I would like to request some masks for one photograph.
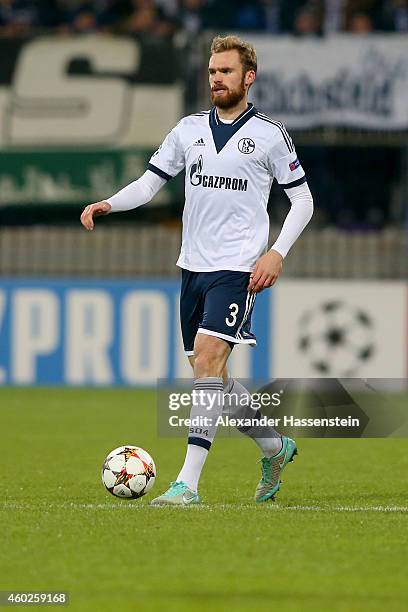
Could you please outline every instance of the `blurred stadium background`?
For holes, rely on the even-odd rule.
[[[179,337],[177,313],[178,279],[177,259],[183,203],[183,176],[171,181],[153,202],[130,213],[113,215],[98,222],[96,231],[89,235],[78,223],[84,205],[107,197],[142,173],[151,154],[182,115],[208,107],[207,70],[209,43],[215,33],[237,32],[254,43],[259,54],[259,73],[251,98],[262,111],[284,122],[292,135],[314,196],[316,211],[311,224],[287,258],[284,275],[274,290],[259,295],[254,324],[259,340],[258,350],[234,350],[231,367],[236,375],[255,378],[324,376],[407,377],[408,256],[408,0],[81,0],[0,0],[0,384],[147,385],[159,378],[189,376]],[[276,235],[289,207],[287,197],[274,185],[270,196],[271,240]]]

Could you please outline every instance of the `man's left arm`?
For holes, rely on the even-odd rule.
[[[271,287],[276,281],[282,269],[283,261],[288,252],[310,220],[313,213],[313,198],[307,183],[308,182],[304,182],[297,186],[285,189],[285,192],[289,198],[291,203],[291,208],[287,215],[279,235],[269,251],[258,260],[252,273],[248,287],[248,291],[255,293],[259,292],[266,288]]]
[[[276,281],[282,269],[283,261],[292,246],[308,223],[313,213],[313,198],[306,181],[305,173],[299,160],[292,140],[283,124],[276,124],[275,137],[271,139],[271,144],[265,156],[265,165],[272,178],[276,179],[278,183],[286,193],[291,203],[291,207],[277,239],[269,251],[256,262],[248,287],[248,291],[255,293],[272,286]]]

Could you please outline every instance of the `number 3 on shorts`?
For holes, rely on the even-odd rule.
[[[235,326],[239,309],[239,306],[235,303],[231,303],[229,307],[230,313],[230,317],[226,317],[225,320],[226,324],[230,327],[231,327]]]

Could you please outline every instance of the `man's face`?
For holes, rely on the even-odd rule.
[[[244,72],[238,51],[235,49],[214,54],[210,57],[209,66],[209,81],[211,92],[211,100],[214,105],[220,108],[225,109],[231,108],[237,105],[244,97],[247,91],[248,85],[253,82],[256,74],[252,71]]]

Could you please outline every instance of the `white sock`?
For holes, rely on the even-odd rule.
[[[215,436],[217,428],[216,422],[218,418],[222,414],[223,400],[223,379],[216,377],[207,377],[194,380],[194,390],[196,393],[196,401],[193,403],[190,414],[191,419],[201,419],[204,424],[190,427],[186,457],[182,468],[177,478],[177,482],[183,481],[192,491],[197,491],[199,479],[210,448]]]
[[[252,438],[256,443],[262,451],[264,456],[269,458],[279,453],[282,449],[282,437],[276,438],[259,438],[255,436],[251,436],[250,434],[245,434]]]
[[[251,427],[236,427],[239,431],[253,440],[261,450],[264,456],[270,457],[278,453],[282,448],[282,440],[281,436],[274,428],[267,426],[263,427],[257,426]],[[235,405],[230,402],[225,402],[224,407],[224,411],[237,418],[245,418],[260,419],[262,415],[258,410],[254,410],[250,405],[249,401],[240,403],[240,398],[250,396],[249,391],[240,383],[233,379],[229,379],[224,386],[224,392],[232,395],[232,397],[237,396],[238,400]]]
[[[178,482],[182,481],[193,491],[197,491],[200,476],[209,451],[202,447],[192,444],[188,444],[184,464],[177,478]]]

